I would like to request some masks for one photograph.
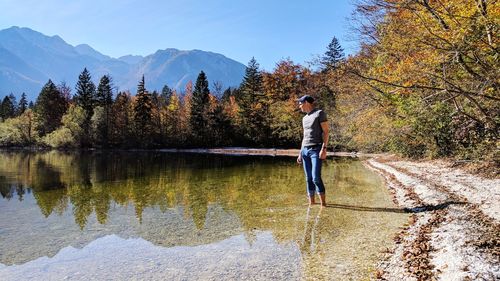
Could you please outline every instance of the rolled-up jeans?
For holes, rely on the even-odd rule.
[[[301,149],[302,161],[306,179],[308,196],[312,197],[315,193],[315,191],[320,194],[325,193],[325,188],[321,176],[321,172],[322,160],[320,157],[321,145],[317,145],[315,146],[305,146]]]

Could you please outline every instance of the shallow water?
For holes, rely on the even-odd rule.
[[[357,161],[350,159],[330,159],[323,166],[323,177],[327,190],[328,208],[307,207],[303,171],[291,157],[254,157],[144,152],[72,153],[50,152],[38,153],[0,152],[0,275],[3,280],[59,280],[67,278],[75,280],[101,279],[194,280],[362,280],[371,277],[381,250],[391,246],[392,238],[408,216],[394,205],[380,178]]]

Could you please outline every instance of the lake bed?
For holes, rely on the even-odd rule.
[[[232,280],[237,279],[266,280],[364,280],[372,276],[381,251],[392,246],[392,238],[407,220],[408,214],[396,207],[378,175],[364,167],[360,161],[346,158],[328,159],[323,168],[323,177],[327,190],[328,207],[307,206],[303,169],[290,157],[206,155],[157,152],[101,152],[67,153],[53,151],[36,153],[16,152],[0,152],[0,274],[9,280],[86,279],[109,279]]]

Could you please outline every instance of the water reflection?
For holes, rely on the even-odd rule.
[[[236,236],[241,237],[251,246],[258,242],[262,232],[270,233],[274,239],[268,245],[270,249],[291,243],[300,254],[300,261],[294,271],[287,274],[307,279],[332,280],[332,276],[349,276],[359,280],[369,276],[379,253],[406,218],[405,214],[389,210],[396,210],[378,176],[368,171],[357,161],[339,159],[328,163],[323,170],[329,204],[329,208],[307,207],[303,171],[291,158],[255,157],[229,157],[218,155],[188,155],[150,152],[71,153],[51,152],[38,153],[0,152],[0,263],[8,265],[24,263],[43,256],[52,257],[68,245],[81,248],[106,235],[118,235],[124,239],[140,238],[162,247],[188,246],[192,247],[216,243]]]
[[[321,214],[324,208],[319,208],[316,214],[311,214],[311,207],[307,207],[306,222],[304,228],[304,234],[303,239],[301,243],[301,251],[305,254],[310,255],[316,253],[316,249],[319,245],[319,243],[321,236],[320,230],[321,230],[320,224],[321,220]]]
[[[81,249],[71,247],[65,247],[52,258],[40,258],[25,264],[2,267],[0,263],[0,271],[3,280],[63,280],[70,276],[72,280],[300,280],[301,273],[298,267],[300,263],[300,253],[293,244],[280,245],[276,243],[269,232],[257,233],[255,241],[250,245],[241,234],[210,244],[191,247],[159,247],[141,238],[124,239],[115,235],[109,235],[96,239]]]
[[[190,155],[180,157],[176,154],[154,153],[109,153],[96,155],[86,154],[69,154],[50,152],[41,154],[19,153],[5,153],[0,155],[0,173],[11,175],[9,179],[3,178],[1,188],[2,198],[11,199],[15,192],[21,201],[24,192],[33,192],[40,210],[46,217],[71,205],[76,223],[83,229],[90,214],[95,213],[100,223],[106,223],[111,202],[124,206],[130,204],[134,206],[136,217],[141,222],[144,208],[154,206],[165,209],[181,205],[186,207],[186,216],[192,217],[199,229],[203,228],[209,202],[217,201],[232,208],[248,206],[263,201],[265,194],[256,191],[264,188],[279,194],[280,189],[263,186],[254,186],[264,178],[269,178],[266,184],[272,185],[276,182],[270,176],[272,161],[268,161],[264,165],[256,168],[255,164],[263,159],[233,158],[225,159],[221,156],[210,156]],[[250,191],[250,197],[247,196],[247,187],[257,192]],[[284,179],[296,175],[288,174]]]

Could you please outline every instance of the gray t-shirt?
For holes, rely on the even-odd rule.
[[[303,125],[304,134],[302,142],[302,147],[306,146],[319,145],[323,143],[322,133],[323,133],[320,123],[327,121],[327,116],[325,112],[319,109],[314,109],[304,116],[302,121]]]

